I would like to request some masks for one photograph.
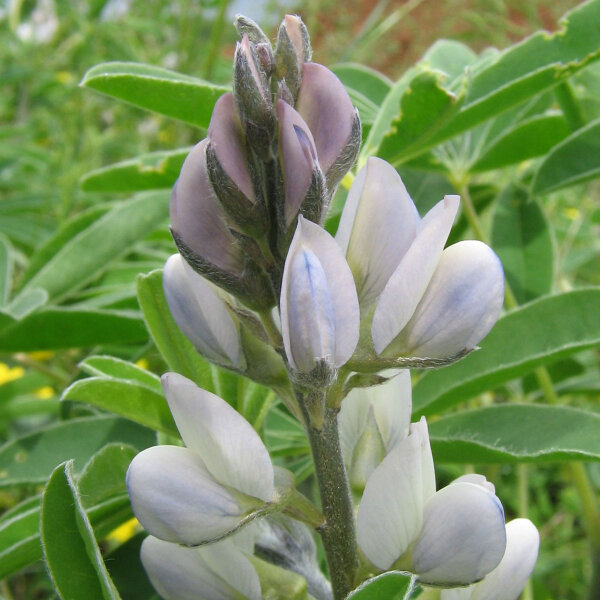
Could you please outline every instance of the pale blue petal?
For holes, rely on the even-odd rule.
[[[198,455],[186,448],[171,446],[157,446],[145,450],[135,457],[127,472],[127,486],[134,514],[149,533],[163,540],[191,545],[203,543],[222,535],[236,526],[244,511],[231,493],[215,481]]]
[[[419,306],[397,341],[397,347],[403,355],[427,357],[444,357],[451,356],[465,349],[471,349],[486,336],[498,318],[504,301],[504,278],[502,266],[497,256],[488,246],[478,241],[462,241],[446,249],[443,253],[436,271]]]
[[[449,485],[436,493],[426,504],[424,513],[423,526],[412,552],[413,569],[424,583],[443,586],[465,585],[478,581],[497,566],[503,556],[506,545],[506,537],[502,505],[496,496],[483,486],[463,481]]]
[[[234,409],[221,398],[205,390],[200,389],[191,381],[176,373],[166,373],[161,379],[168,403],[180,433],[187,446],[199,454],[209,471],[216,480],[247,495],[269,502],[273,500],[274,480],[273,467],[267,450],[259,436],[249,423]]]
[[[186,548],[151,537],[144,539],[141,549],[141,560],[153,586],[165,600],[245,600],[261,600],[261,590],[258,575],[249,561],[228,539],[204,548]]]
[[[240,340],[236,324],[213,286],[193,270],[179,254],[174,254],[167,260],[163,273],[163,288],[172,316],[183,333],[202,354],[211,360],[223,364],[230,364],[239,368],[244,367],[244,358],[240,350]]]

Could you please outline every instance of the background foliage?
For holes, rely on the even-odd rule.
[[[595,543],[582,497],[597,503],[600,478],[599,342],[600,119],[600,1],[580,5],[561,36],[541,35],[516,43],[538,29],[558,30],[560,16],[579,2],[448,0],[311,2],[244,6],[221,1],[86,2],[5,0],[0,27],[0,397],[0,593],[6,598],[51,598],[54,586],[66,597],[144,599],[154,596],[137,559],[142,536],[133,521],[122,477],[134,453],[177,434],[156,375],[174,369],[226,398],[262,433],[273,456],[293,470],[310,494],[312,465],[305,436],[268,390],[210,365],[195,353],[169,316],[162,293],[160,268],[175,249],[167,229],[169,192],[189,147],[204,136],[214,101],[228,85],[235,36],[231,13],[242,9],[272,34],[284,11],[298,10],[312,33],[315,61],[334,66],[359,109],[364,127],[363,159],[371,152],[397,165],[421,213],[454,188],[463,198],[464,209],[451,239],[485,237],[503,260],[510,288],[504,316],[476,353],[449,368],[415,376],[414,410],[429,417],[433,451],[442,484],[474,467],[494,482],[510,516],[527,514],[541,530],[543,546],[528,598],[583,598],[591,570],[588,543]],[[327,226],[334,232],[345,193],[341,188]],[[488,46],[504,48],[517,44],[498,61]],[[377,69],[380,73],[349,63],[355,61]]]

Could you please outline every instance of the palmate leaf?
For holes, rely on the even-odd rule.
[[[391,89],[374,124],[361,155],[361,160],[373,152],[395,165],[403,163],[431,148],[553,87],[600,57],[600,0],[590,0],[567,14],[561,23],[561,30],[555,33],[539,32],[498,54],[487,53],[470,67],[464,78],[444,79],[444,73],[427,68],[426,62],[410,71]],[[412,106],[421,108],[409,112]]]

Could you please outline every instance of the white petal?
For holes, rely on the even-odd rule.
[[[392,274],[415,237],[418,213],[397,171],[383,159],[371,157],[358,173],[349,192],[340,221],[336,238],[346,256],[349,265],[353,273],[361,305],[365,306],[377,299]]]
[[[497,566],[503,556],[506,544],[506,539],[503,510],[498,498],[483,486],[467,482],[459,482],[448,486],[435,494],[426,504],[424,513],[423,528],[413,549],[413,569],[424,583],[439,585],[465,585],[479,580]]]
[[[198,455],[189,449],[173,446],[157,446],[145,450],[136,456],[128,468],[126,481],[134,514],[146,529],[153,535],[167,541],[183,543],[193,545],[208,541],[233,529],[239,521],[244,511],[231,493],[213,479]]]
[[[448,589],[441,590],[440,600],[472,600],[471,594],[473,593],[474,585],[471,585],[466,587],[460,587]]]
[[[316,360],[325,359],[338,368],[350,358],[358,341],[360,316],[357,295],[351,272],[335,240],[322,228],[299,215],[297,228],[286,259],[283,276],[280,307],[281,311],[282,334],[287,356],[294,369],[307,372],[313,368]]]
[[[410,421],[412,413],[412,388],[409,370],[401,370],[387,382],[368,389],[372,395],[375,417],[386,448],[388,452],[399,442],[408,436],[410,428]],[[384,371],[381,375],[389,375]]]
[[[237,328],[225,305],[211,284],[193,270],[179,254],[174,254],[167,260],[163,273],[163,288],[172,316],[183,333],[202,354],[213,361],[233,365],[239,367],[243,367],[243,357],[240,351],[240,340]]]
[[[338,427],[340,439],[340,444],[346,468],[350,469],[355,446],[363,433],[366,425],[369,408],[369,403],[365,396],[365,391],[361,388],[354,388],[343,401],[338,416]]]
[[[168,403],[180,433],[186,445],[200,455],[208,470],[216,480],[246,494],[268,502],[273,500],[273,468],[268,452],[259,436],[249,423],[235,410],[219,397],[198,387],[191,381],[176,373],[166,373],[161,379]]]
[[[241,597],[250,600],[260,600],[261,596],[260,582],[254,568],[245,556],[228,539],[204,548],[186,548],[151,537],[144,539],[141,549],[141,560],[153,586],[165,600],[230,600]]]
[[[478,474],[466,474],[452,481],[451,484],[454,484],[460,482],[467,482],[482,486],[489,491],[494,494],[495,492],[495,488],[494,484],[488,481],[485,476]]]
[[[486,336],[499,317],[504,298],[504,279],[502,265],[492,249],[479,241],[462,241],[444,250],[437,269],[416,311],[395,344],[402,354],[427,357],[450,357],[464,349],[471,349]]]
[[[412,434],[398,444],[375,470],[367,482],[357,515],[357,538],[360,547],[368,559],[380,569],[387,570],[402,555],[417,536],[422,526],[424,505],[423,496],[424,492],[423,453],[431,454],[425,424],[425,437],[422,427],[417,427]]]
[[[506,534],[507,538],[505,554],[498,566],[479,583],[475,585],[471,600],[517,600],[534,568],[538,555],[540,539],[539,533],[533,523],[527,519],[516,519],[506,524]]]
[[[390,278],[382,292],[374,314],[372,329],[372,334],[375,350],[379,355],[396,337],[410,320],[426,290],[436,269],[459,205],[459,196],[447,196],[429,211],[422,221],[414,241],[404,255],[400,263]]]

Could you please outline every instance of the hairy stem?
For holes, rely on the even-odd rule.
[[[307,409],[306,399],[299,393],[299,402],[302,408],[315,466],[315,472],[320,493],[324,523],[319,529],[321,535],[329,569],[334,599],[343,600],[353,588],[354,578],[358,564],[358,559],[353,507],[348,479],[343,461],[340,445],[337,422],[337,409],[325,408],[322,427],[318,428],[311,422],[311,417]]]

